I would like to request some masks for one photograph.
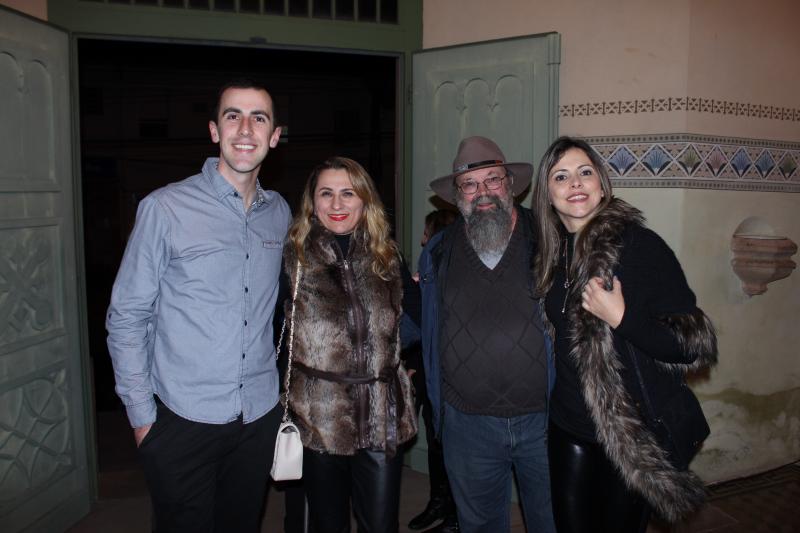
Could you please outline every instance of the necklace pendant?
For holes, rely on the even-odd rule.
[[[571,280],[565,280],[564,284],[563,285],[565,289],[569,289],[569,288],[571,284]]]

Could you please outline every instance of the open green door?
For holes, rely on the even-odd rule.
[[[71,134],[69,35],[62,30],[0,7],[0,197],[0,521],[2,532],[65,530],[88,512],[90,505],[83,382],[79,334],[79,308],[75,248],[76,234]]]
[[[425,50],[413,56],[413,149],[411,211],[412,242],[418,243],[422,233],[424,215],[435,207],[429,200],[434,196],[427,184],[434,178],[451,172],[452,163],[460,139],[473,135],[486,136],[496,141],[510,161],[527,161],[537,165],[546,148],[557,135],[558,115],[558,71],[560,60],[560,35],[553,33]],[[415,263],[420,252],[417,248],[414,253]]]

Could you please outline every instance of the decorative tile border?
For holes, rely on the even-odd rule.
[[[670,97],[632,100],[559,105],[559,117],[585,117],[607,115],[681,111],[682,112],[697,112],[786,121],[800,122],[800,108],[793,108],[727,101],[694,97]]]
[[[607,137],[591,137],[586,139],[603,159],[615,186],[634,187],[697,188],[787,192],[800,192],[800,143],[720,137],[686,134]]]

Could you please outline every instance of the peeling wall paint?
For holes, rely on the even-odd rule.
[[[722,481],[764,471],[787,464],[787,458],[797,460],[800,456],[800,388],[760,395],[729,388],[714,394],[698,394],[712,432],[691,467],[707,482]]]

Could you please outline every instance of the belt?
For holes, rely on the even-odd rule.
[[[307,375],[314,378],[350,385],[372,384],[376,382],[389,383],[393,385],[388,387],[386,410],[386,436],[385,451],[388,457],[392,457],[397,453],[398,437],[398,423],[402,418],[405,406],[403,399],[402,388],[398,373],[400,363],[382,369],[377,376],[372,375],[358,376],[338,373],[316,369],[305,365],[297,361],[293,361],[292,366]]]

